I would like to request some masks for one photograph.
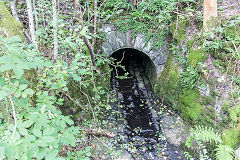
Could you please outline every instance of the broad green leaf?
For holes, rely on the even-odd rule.
[[[31,13],[34,15],[38,15],[39,13],[35,10]]]
[[[37,154],[39,150],[39,147],[36,145],[31,145],[33,146],[29,148],[27,152],[27,156],[29,160],[30,159],[34,157],[36,157]]]
[[[27,129],[23,128],[19,128],[19,133],[24,136],[28,134],[28,133]]]
[[[46,128],[43,132],[43,135],[50,135],[54,134],[55,130],[55,128],[51,127]]]
[[[25,93],[28,95],[33,95],[34,93],[34,92],[31,88],[27,88],[24,92]]]
[[[13,70],[16,76],[16,78],[21,78],[24,73],[24,71],[22,67],[18,66],[19,67],[14,68],[14,70]]]
[[[37,137],[41,137],[42,135],[42,131],[41,133],[40,129],[36,128],[36,126],[35,126],[32,131],[35,136]]]
[[[45,156],[47,153],[48,149],[46,148],[42,148],[37,152],[36,157],[38,160],[42,160]]]
[[[62,120],[61,120],[60,124],[62,128],[65,128],[66,126],[66,122]]]
[[[5,79],[2,77],[0,77],[0,86],[4,86],[5,84]]]
[[[26,135],[23,141],[23,143],[27,143],[26,144],[36,140],[36,137],[33,135],[28,135],[30,134]]]
[[[33,121],[31,120],[26,120],[28,121],[24,121],[22,125],[24,128],[29,128],[33,123]]]
[[[40,137],[42,140],[48,143],[51,143],[55,141],[56,139],[52,136],[44,136]]]
[[[17,99],[18,98],[21,96],[21,92],[18,90],[17,90],[14,95]]]
[[[35,144],[41,147],[47,147],[48,146],[47,142],[41,139],[37,139],[39,140],[36,140]]]
[[[21,84],[19,87],[19,88],[21,91],[27,88],[27,84]]]
[[[0,159],[3,159],[5,155],[5,148],[2,146],[0,146]]]
[[[48,152],[46,156],[46,160],[55,160],[57,158],[58,150],[52,150]]]
[[[24,98],[28,97],[27,96],[27,95],[24,91],[22,94],[23,99]]]
[[[4,91],[0,91],[0,101],[6,98],[7,94],[8,93]]]

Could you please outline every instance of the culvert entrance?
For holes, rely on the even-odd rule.
[[[142,52],[130,48],[128,49],[122,49],[117,51],[113,53],[111,57],[115,58],[115,63],[124,67],[122,68],[115,65],[111,65],[112,70],[111,77],[111,82],[112,88],[115,93],[117,97],[117,103],[114,109],[120,113],[120,116],[116,116],[117,121],[122,123],[124,126],[123,132],[120,134],[126,135],[127,138],[122,142],[125,150],[131,153],[134,159],[178,159],[179,155],[175,152],[175,148],[167,143],[166,139],[164,139],[162,132],[159,126],[160,120],[157,114],[156,110],[152,109],[152,107],[158,108],[155,106],[160,105],[158,101],[153,94],[149,78],[155,78],[150,76],[155,74],[154,66],[150,58]],[[124,121],[121,121],[123,117]],[[127,77],[122,77],[125,75]]]

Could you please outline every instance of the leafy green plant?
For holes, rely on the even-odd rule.
[[[90,146],[87,146],[86,149],[77,151],[75,152],[68,152],[68,154],[67,158],[68,156],[67,160],[73,160],[77,159],[86,160],[90,160],[91,153],[90,150],[91,150]]]
[[[200,75],[198,73],[197,69],[193,68],[190,66],[188,67],[187,67],[186,71],[181,73],[182,78],[181,80],[181,84],[184,88],[188,88],[191,89],[198,85],[200,79]]]
[[[120,0],[116,1],[109,0],[105,5],[107,6],[105,7],[111,8],[115,11],[123,10],[122,14],[119,17],[116,22],[116,25],[120,31],[126,32],[128,30],[132,30],[133,32],[133,36],[136,36],[137,33],[141,31],[141,32],[145,33],[147,41],[151,39],[154,35],[155,41],[156,39],[154,46],[156,48],[160,48],[164,43],[165,36],[168,34],[168,26],[173,17],[171,13],[171,11],[175,9],[176,4],[176,0],[155,0],[144,2],[145,1],[139,2],[136,8],[134,8],[133,4],[130,3],[124,0]],[[113,21],[117,17],[113,16],[112,16]]]
[[[57,102],[62,100],[56,98],[55,94],[51,95],[49,90],[39,90],[38,86],[35,83],[37,79],[33,80],[31,76],[34,75],[34,69],[42,69],[51,65],[51,62],[45,59],[41,54],[25,45],[22,43],[20,38],[16,37],[6,38],[0,37],[0,46],[1,52],[0,63],[1,81],[2,85],[1,90],[0,103],[10,107],[14,123],[9,124],[4,127],[5,131],[0,134],[1,139],[0,144],[1,152],[0,157],[10,159],[29,159],[33,158],[40,159],[57,159],[58,152],[60,151],[62,145],[75,145],[75,140],[76,136],[79,132],[79,128],[73,126],[74,122],[67,116],[62,115],[61,111],[57,110],[56,106]],[[39,79],[38,84],[45,83],[45,88],[51,88],[47,85],[53,84],[51,81],[47,83],[43,79]],[[64,89],[65,85],[58,84],[61,86],[56,89]],[[36,103],[32,100],[34,95]]]
[[[196,126],[190,130],[190,137],[186,143],[186,145],[189,149],[190,148],[193,141],[195,141],[199,147],[200,148],[198,152],[199,154],[199,158],[202,159],[209,159],[210,157],[210,153],[209,155],[207,148],[206,150],[206,146],[212,145],[212,147],[216,148],[213,150],[217,153],[213,156],[215,156],[217,160],[233,160],[234,156],[234,151],[230,146],[221,144],[223,143],[223,142],[220,135],[215,131],[214,130],[213,128],[200,126]],[[186,154],[189,155],[188,151]],[[187,156],[190,157],[192,156]]]

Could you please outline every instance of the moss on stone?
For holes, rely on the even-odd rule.
[[[210,96],[202,96],[201,98],[201,102],[199,102],[203,105],[207,105],[212,104],[215,102],[215,96],[214,98],[211,94]]]
[[[196,65],[200,62],[204,62],[206,59],[206,52],[202,51],[204,50],[194,49],[190,49],[190,52],[188,56],[188,60],[192,67],[196,67]]]
[[[240,123],[240,105],[236,105],[238,106],[235,106],[231,109],[230,114],[230,116],[233,122],[234,121],[236,123]]]
[[[173,63],[173,57],[174,56],[170,55],[163,70],[161,74],[161,76],[157,82],[155,82],[154,87],[154,91],[159,98],[164,100],[167,105],[171,105],[174,109],[177,109],[177,103],[179,94],[181,94],[181,92],[180,77],[178,69],[178,66]]]
[[[183,42],[181,41],[185,39],[186,39],[186,29],[189,25],[189,20],[182,20],[178,22],[178,26],[176,28],[177,23],[173,23],[170,28],[170,30],[174,37],[178,42],[179,43]]]
[[[229,111],[229,109],[231,106],[232,102],[224,102],[223,107],[222,105],[222,110],[224,113]]]
[[[229,37],[234,39],[236,36],[240,36],[240,29],[239,31],[240,23],[239,25],[229,26],[224,28],[224,31],[225,37]]]
[[[181,108],[182,116],[189,120],[194,121],[199,119],[203,110],[205,109],[203,107],[198,101],[200,97],[200,94],[198,90],[196,89],[193,89],[189,90],[184,90],[183,94],[180,97],[180,102],[182,102]]]
[[[23,40],[24,38],[23,31],[22,33],[23,28],[22,24],[16,21],[13,16],[12,16],[4,5],[4,4],[1,0],[0,3],[0,34],[4,36],[9,37],[17,35],[21,37]]]
[[[223,131],[222,136],[223,143],[224,145],[228,145],[232,147],[233,148],[237,147],[237,146],[240,142],[240,127],[236,128],[230,128]]]

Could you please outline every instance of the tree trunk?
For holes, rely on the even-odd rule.
[[[29,23],[30,34],[31,36],[32,42],[37,50],[37,48],[38,48],[35,35],[35,27],[33,19],[32,8],[32,4],[31,0],[26,0],[28,13]]]
[[[96,43],[96,39],[97,25],[97,0],[94,0],[94,32],[92,44],[93,48],[94,51],[94,46]]]
[[[15,2],[15,0],[11,0],[10,3],[11,11],[14,18],[19,22],[20,22],[20,20],[17,13]]]
[[[217,18],[217,0],[204,0],[204,12],[203,27],[205,32],[208,32],[210,28],[212,28],[216,26],[217,20],[214,18]]]
[[[52,0],[53,16],[53,29],[54,43],[53,58],[54,62],[57,58],[58,54],[58,45],[57,30],[57,15],[56,6],[57,8],[56,4],[56,0]]]

